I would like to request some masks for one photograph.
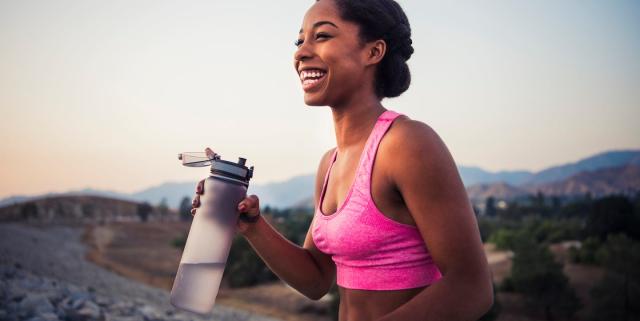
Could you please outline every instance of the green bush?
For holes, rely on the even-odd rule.
[[[546,245],[537,243],[530,239],[518,243],[514,250],[514,256],[511,274],[511,282],[515,291],[524,294],[529,311],[539,311],[543,313],[546,320],[552,320],[556,315],[565,318],[571,318],[582,306],[574,290],[569,286],[568,279],[563,273],[561,264],[555,261],[553,255],[549,250]]]
[[[596,237],[589,237],[583,241],[579,249],[571,247],[569,253],[570,261],[574,263],[593,264],[598,264],[598,260],[596,258],[596,254],[599,249],[602,245],[601,241]]]
[[[515,291],[512,279],[510,278],[512,277],[505,277],[505,278],[502,282],[499,287],[499,290],[502,292],[513,292]]]
[[[521,238],[524,237],[521,232],[517,230],[504,229],[500,229],[492,234],[488,242],[494,243],[497,249],[504,250],[509,250],[513,249]]]
[[[590,315],[592,320],[605,320],[609,321],[626,320],[640,320],[640,242],[634,241],[625,234],[608,235],[606,243],[599,247],[595,255],[598,262],[607,269],[605,276],[590,292],[593,302]]]
[[[238,235],[234,239],[232,246],[226,265],[223,277],[228,283],[230,287],[240,287],[251,286],[267,282],[276,280],[277,278],[268,268],[259,256],[255,252],[250,245],[242,236]]]
[[[185,235],[173,239],[171,242],[171,244],[172,246],[180,249],[184,249],[185,243],[186,245],[187,235]]]

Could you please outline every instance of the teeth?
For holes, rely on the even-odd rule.
[[[300,79],[303,81],[308,80],[308,78],[319,78],[325,75],[325,72],[320,70],[315,70],[309,71],[311,70],[300,71]]]

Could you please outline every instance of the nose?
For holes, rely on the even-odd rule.
[[[304,61],[309,59],[313,54],[308,46],[304,41],[297,49],[294,54],[294,63],[296,63]]]

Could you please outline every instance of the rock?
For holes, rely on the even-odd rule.
[[[96,298],[95,296],[95,301],[99,306],[104,307],[110,306],[113,302],[112,300],[106,297],[101,296],[97,296]]]
[[[13,283],[11,283],[7,285],[6,292],[6,296],[8,301],[13,301],[18,302],[22,300],[26,295],[27,294],[27,290]]]
[[[69,296],[69,297],[73,303],[72,304],[75,308],[79,307],[84,302],[92,299],[92,297],[89,293],[80,291],[73,291]]]
[[[80,321],[89,320],[100,320],[100,312],[99,310],[95,310],[87,307],[83,307],[83,308],[77,311],[75,315],[78,318],[71,318],[71,320],[76,320]]]
[[[43,313],[31,318],[27,321],[60,321],[60,320],[57,315],[53,313],[47,312],[48,313]]]
[[[116,311],[120,313],[122,315],[130,315],[134,314],[135,307],[133,303],[125,301],[118,301],[120,302],[116,302],[109,307],[110,312],[111,311]]]
[[[12,279],[17,276],[17,271],[15,267],[7,266],[7,267],[2,269],[3,278],[9,280],[7,279]]]
[[[140,307],[138,307],[138,311],[144,318],[144,319],[149,321],[152,320],[162,320],[163,315],[164,314],[159,311],[153,307],[149,305],[143,305]]]
[[[99,307],[94,303],[87,300],[80,309],[67,311],[67,319],[71,321],[82,321],[97,320],[101,320],[101,311]]]
[[[21,314],[29,316],[34,315],[50,312],[51,313],[55,313],[55,308],[54,307],[47,298],[47,297],[41,294],[27,294],[19,303],[18,307],[21,313]]]
[[[117,316],[111,315],[105,315],[105,321],[144,321],[144,317],[140,315],[130,316],[123,316],[115,315]]]

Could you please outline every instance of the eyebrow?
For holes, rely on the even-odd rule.
[[[319,26],[327,24],[332,26],[336,28],[337,29],[339,29],[335,24],[329,21],[319,21],[315,23],[314,23],[312,27],[312,29],[319,27]],[[303,29],[301,28],[299,32],[299,33],[303,33]]]

